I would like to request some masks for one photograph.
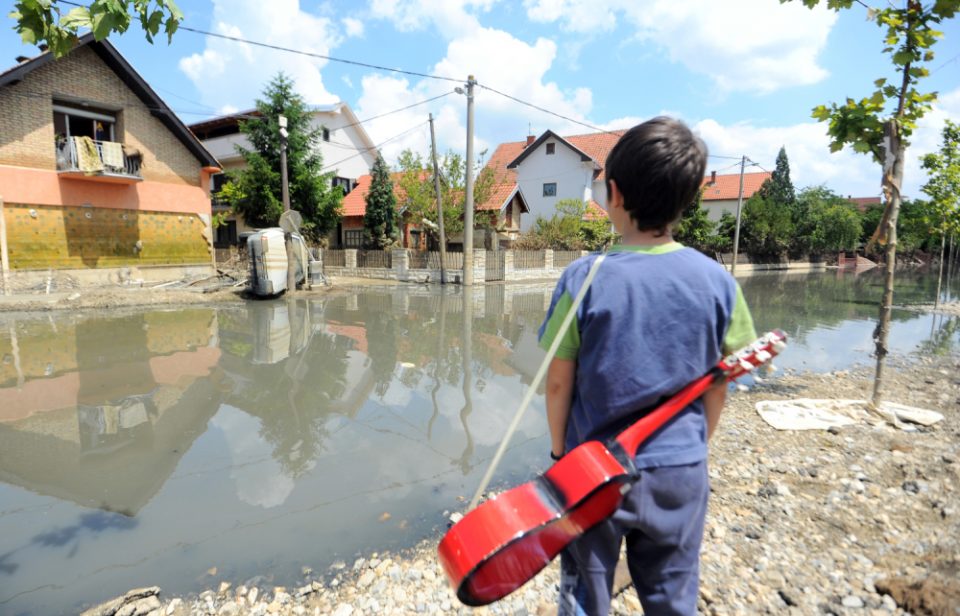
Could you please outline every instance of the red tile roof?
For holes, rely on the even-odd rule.
[[[365,198],[369,191],[372,178],[371,174],[367,174],[359,177],[356,185],[352,191],[343,198],[342,205],[342,217],[361,217],[365,215],[366,205],[366,200]],[[406,192],[399,186],[399,182],[403,175],[403,172],[395,172],[390,174],[394,187],[394,194],[396,198],[396,207],[400,208],[406,198]]]
[[[847,201],[853,204],[862,212],[866,210],[868,206],[881,204],[881,198],[877,196],[878,197],[848,197]]]
[[[583,217],[586,220],[605,220],[609,218],[608,214],[596,201],[592,199],[588,201],[586,211]]]
[[[729,200],[738,198],[740,173],[725,175],[717,175],[715,183],[711,184],[711,176],[705,177],[702,184],[703,190],[703,201]],[[745,173],[743,177],[743,198],[747,199],[757,192],[765,180],[771,178],[771,172],[757,172],[755,173]]]
[[[499,209],[516,185],[517,173],[515,169],[508,169],[507,165],[521,155],[527,146],[526,140],[499,144],[485,167],[494,171],[494,186],[489,196],[485,202],[478,204],[477,209],[484,210]],[[602,168],[610,151],[625,131],[614,131],[607,133],[595,133],[562,137],[575,147],[594,159],[597,164],[602,167],[597,179],[603,180],[604,174]],[[597,205],[604,218],[606,213]]]

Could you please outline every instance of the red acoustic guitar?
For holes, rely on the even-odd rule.
[[[769,360],[784,348],[787,338],[781,330],[774,330],[740,351],[721,360],[714,369],[690,384],[608,442],[590,441],[575,448],[536,479],[489,499],[471,511],[448,531],[438,546],[439,559],[460,601],[469,606],[485,605],[504,597],[524,584],[542,569],[570,542],[614,513],[635,479],[632,459],[643,441],[718,381],[735,379]]]

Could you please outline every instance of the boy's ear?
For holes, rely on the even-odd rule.
[[[622,208],[623,204],[623,196],[618,187],[614,179],[608,179],[607,182],[609,190],[608,208],[616,206]]]

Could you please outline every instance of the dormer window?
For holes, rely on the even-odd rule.
[[[556,144],[554,143],[547,143],[546,146],[546,155],[554,155],[555,153],[555,148]]]

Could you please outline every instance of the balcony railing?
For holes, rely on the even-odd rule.
[[[129,156],[123,151],[121,143],[91,140],[95,147],[85,155],[81,154],[83,147],[77,138],[69,138],[64,140],[57,140],[56,147],[57,170],[61,172],[86,176],[101,176],[107,178],[138,180],[142,179],[141,170],[141,156]]]

